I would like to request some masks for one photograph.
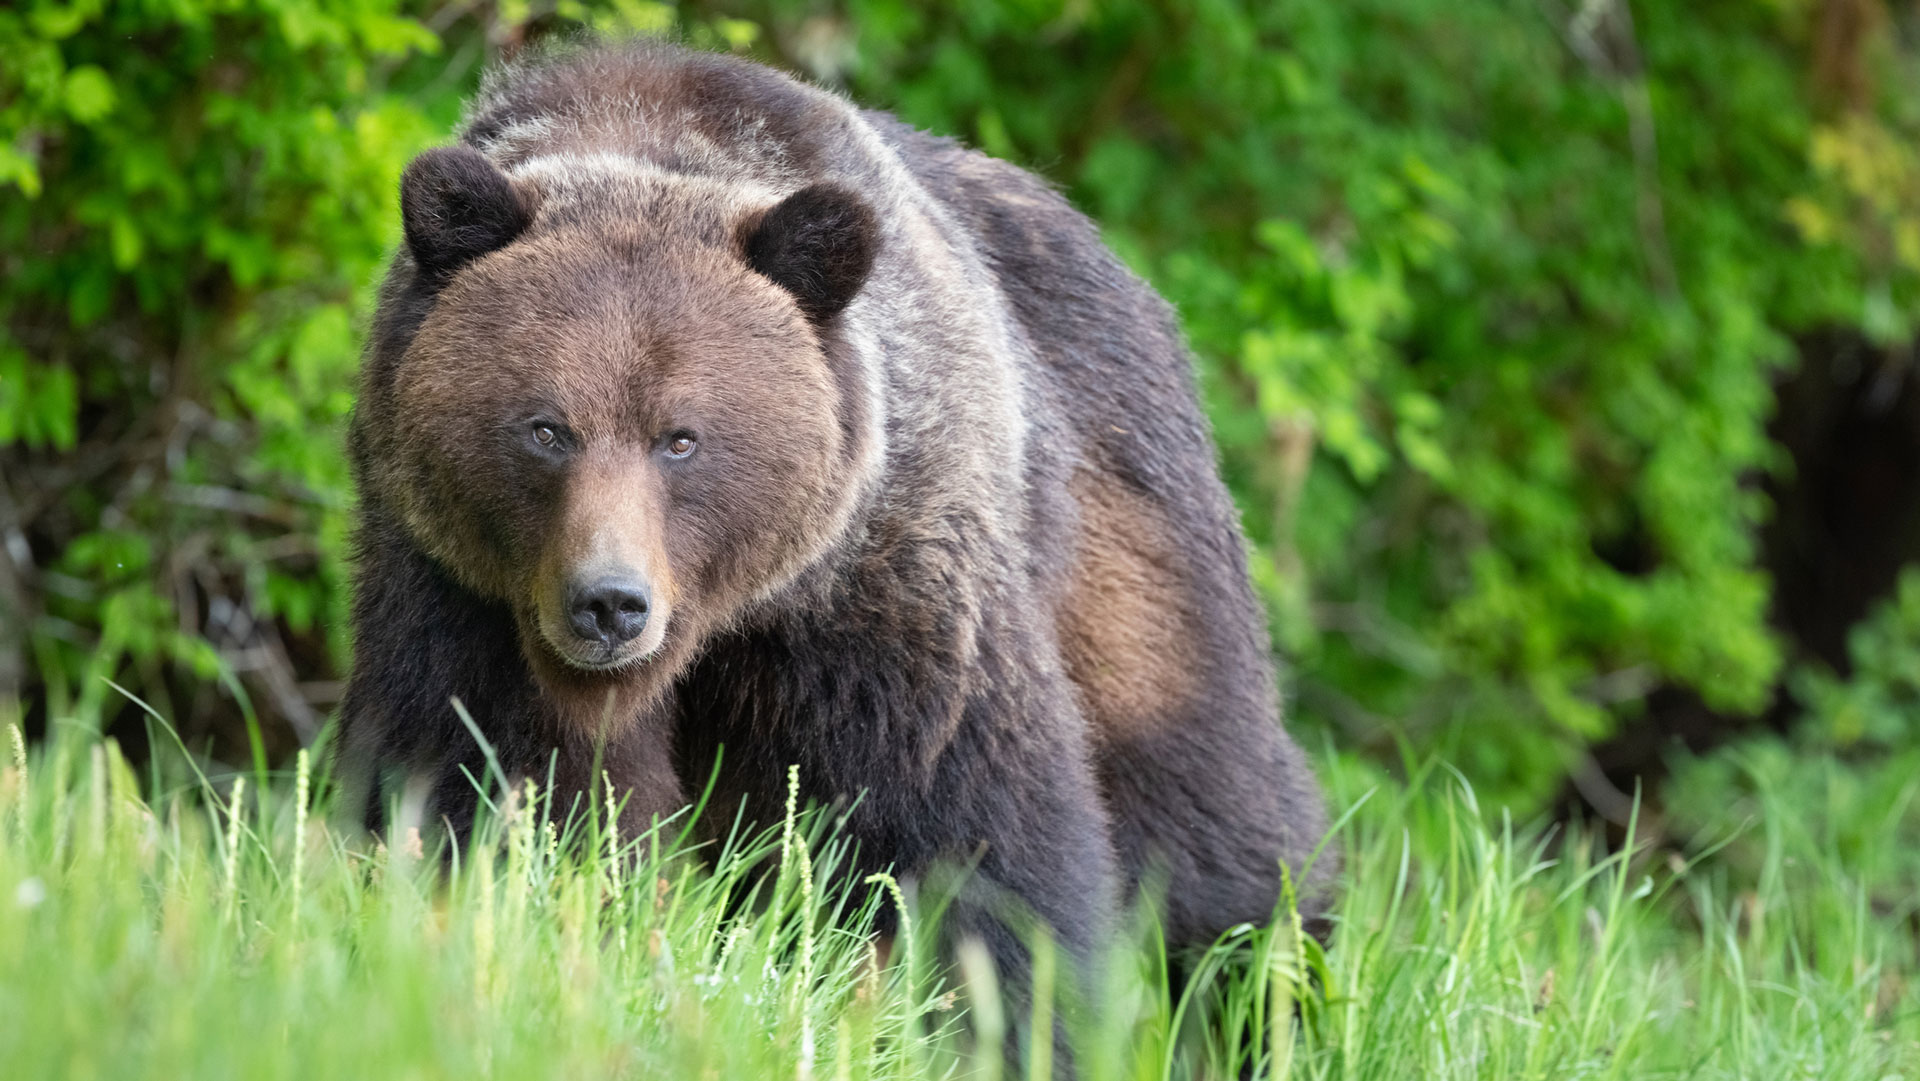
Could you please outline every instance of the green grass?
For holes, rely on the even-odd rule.
[[[538,800],[517,796],[491,842],[474,846],[449,871],[402,839],[386,848],[328,825],[324,789],[300,776],[136,777],[111,744],[67,735],[9,761],[0,777],[0,1075],[12,1078],[901,1078],[1036,1075],[1045,1063],[1001,1064],[957,1036],[969,1014],[989,1030],[1013,1023],[977,950],[948,972],[927,944],[927,912],[881,966],[864,928],[901,899],[888,882],[848,882],[825,824],[806,814],[696,862],[675,847],[675,828],[620,846],[588,824],[560,836]],[[1889,762],[1866,771],[1756,751],[1683,769],[1665,845],[1609,856],[1587,836],[1511,826],[1445,769],[1419,769],[1400,781],[1344,757],[1328,765],[1331,798],[1354,811],[1341,831],[1347,892],[1325,952],[1292,930],[1244,929],[1207,958],[1200,992],[1176,1002],[1161,986],[1156,950],[1119,950],[1086,1002],[1058,1004],[1074,1026],[1083,1078],[1254,1077],[1318,1078],[1886,1078],[1920,1073],[1912,810],[1916,761]]]

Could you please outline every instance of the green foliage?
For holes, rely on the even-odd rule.
[[[1848,749],[1907,749],[1920,743],[1920,570],[1909,570],[1901,579],[1896,595],[1850,633],[1848,646],[1853,669],[1846,680],[1814,667],[1796,672],[1794,691],[1808,706],[1803,735],[1827,744]]]
[[[14,189],[0,203],[0,447],[8,476],[0,516],[34,558],[14,550],[11,569],[32,591],[22,643],[0,633],[0,647],[30,650],[53,715],[97,719],[106,676],[129,670],[163,696],[167,661],[204,680],[221,667],[254,671],[249,653],[286,651],[280,635],[313,637],[342,625],[344,522],[350,491],[339,440],[358,354],[353,311],[397,228],[393,192],[400,166],[448,122],[394,91],[389,81],[407,57],[439,51],[439,39],[388,0],[117,4],[39,0],[0,11],[0,177]]]
[[[217,672],[242,705],[311,734],[344,651],[342,567],[349,488],[338,444],[367,286],[396,231],[393,180],[409,153],[446,135],[482,64],[546,27],[674,34],[781,64],[1051,176],[1181,310],[1293,683],[1295,715],[1378,752],[1400,735],[1449,754],[1500,799],[1535,800],[1663,685],[1693,689],[1714,709],[1749,714],[1770,704],[1785,664],[1754,539],[1768,509],[1753,480],[1784,465],[1764,426],[1800,333],[1837,324],[1887,344],[1913,338],[1920,299],[1920,61],[1884,18],[1836,53],[1823,0],[1563,4],[1490,0],[981,2],[572,0],[416,7],[398,0],[232,0],[114,5],[33,0],[0,13],[0,264],[0,531],[25,540],[0,561],[0,602],[20,605],[25,633],[0,626],[0,698],[10,655],[32,659],[28,695],[54,717],[96,718],[109,674],[163,696],[193,693]]]
[[[593,821],[553,831],[542,799],[518,799],[485,838],[443,868],[403,829],[386,848],[327,827],[325,784],[308,787],[304,757],[292,778],[149,783],[149,802],[113,745],[63,737],[0,771],[0,1046],[9,1074],[26,1077],[656,1077],[893,1079],[1049,1076],[995,1062],[998,1040],[965,1046],[956,1032],[1013,1022],[984,957],[964,950],[958,970],[931,961],[933,917],[922,910],[883,961],[868,939],[876,917],[902,903],[885,882],[849,881],[826,822],[804,814],[768,836],[739,839],[702,867],[664,835],[610,842]],[[1154,950],[1119,948],[1077,1007],[1064,976],[1053,982],[1088,1081],[1212,1078],[1813,1078],[1871,1081],[1920,1069],[1911,858],[1916,762],[1866,777],[1819,761],[1759,757],[1700,795],[1699,857],[1673,851],[1601,856],[1593,843],[1485,818],[1469,790],[1446,771],[1419,767],[1404,785],[1349,757],[1335,758],[1329,783],[1340,804],[1357,808],[1344,833],[1346,903],[1324,950],[1283,914],[1271,927],[1240,927],[1195,964],[1199,986],[1170,995]]]

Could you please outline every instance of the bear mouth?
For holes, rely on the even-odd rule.
[[[643,666],[662,652],[666,641],[665,619],[656,627],[650,627],[638,638],[628,643],[592,645],[574,638],[542,616],[536,616],[537,635],[546,651],[567,667],[576,671],[598,675],[614,674]]]
[[[623,656],[618,651],[606,650],[607,656],[595,657],[584,657],[565,652],[560,653],[561,659],[574,668],[589,672],[600,673],[614,672],[629,666],[639,664],[646,659],[642,656]]]
[[[548,648],[566,665],[577,670],[599,674],[611,673],[642,665],[658,652],[657,648],[644,650],[622,647],[603,647],[580,649],[563,647],[553,641],[551,637],[543,634]]]

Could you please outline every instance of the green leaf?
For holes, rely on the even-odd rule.
[[[94,65],[83,65],[68,71],[64,86],[64,103],[68,114],[81,124],[92,125],[103,119],[114,110],[116,99],[114,86],[104,70]]]

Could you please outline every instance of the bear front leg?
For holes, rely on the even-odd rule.
[[[513,750],[515,730],[529,726],[534,695],[518,652],[511,612],[460,586],[411,542],[397,522],[369,497],[363,505],[352,611],[354,658],[341,710],[338,761],[350,807],[374,831],[382,829],[389,802],[401,799],[401,787],[431,785],[429,817],[447,817],[461,832],[471,822],[476,794],[461,774],[462,767],[484,781],[488,769],[486,756],[451,704],[457,697],[491,744]]]
[[[901,618],[877,626],[843,612],[824,619],[793,619],[733,635],[709,647],[680,683],[682,776],[701,779],[720,765],[704,828],[717,840],[740,807],[748,820],[765,828],[781,821],[789,766],[799,766],[802,803],[847,809],[841,834],[857,845],[861,874],[883,870],[925,883],[927,895],[953,896],[940,927],[947,958],[962,939],[979,939],[995,962],[1018,1019],[1031,1004],[1027,925],[1037,919],[1061,948],[1056,987],[1078,979],[1111,925],[1119,879],[1106,812],[1099,794],[1084,722],[1064,676],[1044,659],[1051,647],[1022,633],[1020,604],[1000,606],[964,647],[903,631],[904,606],[875,604],[864,610]],[[933,617],[916,626],[951,631],[952,621]]]
[[[994,961],[1017,1023],[1026,1025],[1032,1003],[1030,935],[1047,933],[1059,948],[1055,991],[1081,980],[1113,923],[1120,876],[1083,722],[1065,679],[1010,662],[1018,652],[988,640],[977,656],[981,669],[943,676],[929,672],[925,654],[896,653],[899,668],[839,666],[810,676],[794,655],[755,645],[782,676],[837,691],[828,701],[812,701],[785,731],[800,734],[771,755],[727,753],[726,762],[799,762],[807,799],[853,805],[846,826],[870,869],[890,868],[898,877],[921,880],[931,895],[952,897],[940,928],[945,955],[967,938],[980,940]],[[887,651],[877,647],[852,656],[887,658]]]
[[[903,817],[909,831],[922,834],[899,845],[906,862],[938,889],[940,872],[965,860],[973,872],[959,884],[941,929],[946,953],[969,937],[980,940],[994,960],[1011,1012],[1008,1052],[1017,1052],[1015,1031],[1026,1033],[1028,1041],[1052,1039],[1059,1076],[1072,1076],[1067,1035],[1073,1016],[1059,1008],[1051,1035],[1030,1032],[1035,986],[1029,943],[1036,932],[1050,936],[1058,949],[1051,990],[1061,1008],[1083,999],[1095,954],[1112,930],[1119,876],[1108,822],[1077,711],[1069,695],[1044,683],[1039,686],[998,686],[966,709],[952,741],[938,758],[922,803]]]
[[[907,829],[928,834],[900,844],[903,856],[915,852],[928,869],[959,863],[971,864],[979,888],[962,886],[950,914],[955,933],[979,935],[1005,968],[1024,968],[1018,925],[1034,918],[1069,952],[1085,958],[1110,926],[1118,879],[1108,822],[1080,741],[1059,734],[963,729],[936,766],[923,806]]]

